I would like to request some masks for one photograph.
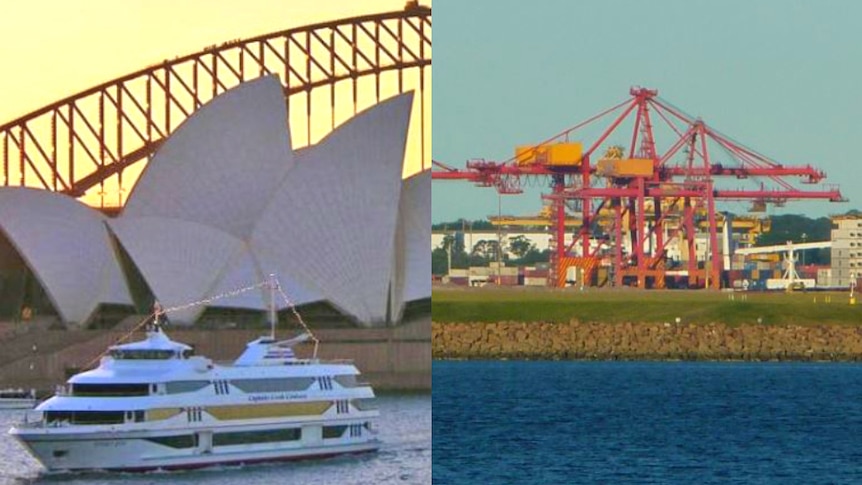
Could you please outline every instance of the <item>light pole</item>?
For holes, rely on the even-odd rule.
[[[805,264],[805,249],[804,246],[801,252],[802,254],[802,265],[804,268]],[[807,238],[807,234],[806,233],[802,233],[801,237],[803,245],[804,244],[805,244]]]
[[[451,234],[447,237],[451,238],[447,242],[446,246],[447,252],[447,276],[451,274],[451,269],[452,259],[451,254],[453,245],[455,240],[455,235]]]
[[[497,239],[498,244],[497,247],[497,284],[499,287],[502,283],[502,273],[501,269],[502,261],[502,226],[498,226]],[[502,202],[502,194],[498,193],[498,220],[501,220],[502,211],[501,206]]]

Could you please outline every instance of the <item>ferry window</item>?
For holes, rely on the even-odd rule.
[[[194,350],[192,349],[186,349],[182,351],[182,358],[187,359],[193,356],[194,354]]]
[[[77,424],[119,424],[124,422],[122,410],[118,412],[110,411],[105,412],[99,411],[75,411],[73,414],[73,422]]]
[[[138,410],[134,411],[134,421],[137,422],[143,422],[145,419],[145,414],[143,410]]]
[[[48,424],[52,423],[67,422],[73,424],[87,425],[106,424],[123,424],[125,412],[121,411],[49,411],[45,413]]]
[[[149,394],[149,384],[128,384],[124,383],[114,384],[80,384],[74,383],[72,386],[72,396],[90,396],[113,397],[140,396],[145,396]]]
[[[158,437],[148,438],[144,438],[147,440],[159,444],[179,449],[184,448],[192,448],[197,446],[197,435],[179,435],[177,436]]]
[[[239,379],[231,381],[232,385],[247,393],[279,392],[292,391],[299,391],[308,389],[314,381],[314,378],[308,377],[298,377],[296,378],[268,379],[267,378],[251,379]]]
[[[356,376],[354,375],[337,375],[334,380],[339,383],[342,387],[347,388],[357,387]]]
[[[301,428],[292,428],[290,429],[285,429],[258,431],[227,433],[216,433],[213,437],[213,442],[214,446],[225,446],[243,444],[266,443],[273,442],[296,441],[301,439]]]
[[[169,394],[176,394],[190,392],[194,392],[207,387],[210,385],[210,381],[173,381],[166,383],[166,392]]]
[[[354,407],[361,411],[365,411],[377,409],[374,398],[366,398],[362,399],[355,399],[351,400]]]
[[[45,419],[49,424],[56,423],[67,422],[72,423],[72,412],[54,411],[47,411],[45,414]]]
[[[109,353],[114,359],[121,360],[164,360],[169,359],[175,356],[175,352],[171,350],[134,350],[114,349]]]
[[[347,428],[346,424],[339,426],[324,426],[323,429],[322,436],[324,439],[339,438],[343,436]]]

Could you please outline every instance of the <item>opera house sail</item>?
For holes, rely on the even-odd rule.
[[[348,120],[315,145],[293,151],[283,88],[277,76],[265,76],[228,90],[195,112],[168,137],[146,166],[121,213],[111,219],[67,196],[31,189],[0,187],[0,243],[9,247],[8,255],[35,277],[60,320],[85,325],[101,304],[130,305],[142,298],[129,288],[145,287],[147,298],[168,307],[191,301],[200,301],[276,274],[294,304],[326,303],[357,325],[376,326],[398,323],[407,302],[430,298],[430,254],[426,248],[430,226],[430,171],[402,178],[413,94],[408,92],[383,101]],[[263,312],[270,303],[266,291],[257,291],[219,301],[219,306]],[[195,306],[171,314],[171,324],[193,324],[201,315],[205,306]],[[130,283],[137,277],[144,285]]]

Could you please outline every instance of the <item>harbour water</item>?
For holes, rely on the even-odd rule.
[[[524,483],[560,484],[579,483],[862,483],[862,364],[771,363],[501,362],[472,361],[462,362],[433,362],[434,483],[494,485]]]
[[[0,411],[0,485],[12,484],[55,483],[82,485],[133,485],[154,484],[165,485],[182,484],[231,485],[240,484],[259,485],[288,483],[305,484],[417,484],[430,483],[432,452],[431,396],[427,394],[414,395],[384,395],[378,398],[381,416],[377,424],[383,444],[379,452],[361,456],[342,457],[324,460],[231,467],[220,467],[184,472],[157,472],[138,474],[92,473],[72,474],[68,473],[48,474],[27,452],[24,448],[5,432],[13,423],[24,418],[24,411]]]

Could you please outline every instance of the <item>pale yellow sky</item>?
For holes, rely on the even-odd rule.
[[[36,0],[24,2],[4,2],[0,23],[0,118],[2,124],[65,97],[164,60],[199,51],[208,46],[319,22],[360,15],[404,9],[405,0],[365,0],[361,1],[311,0],[145,0]],[[430,140],[430,115],[425,118]],[[430,114],[431,105],[429,93],[426,108]],[[431,0],[423,0],[421,4],[431,6]]]

